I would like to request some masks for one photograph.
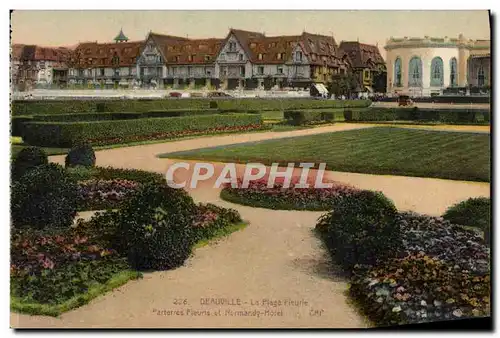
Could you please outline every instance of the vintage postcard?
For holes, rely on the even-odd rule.
[[[409,328],[491,329],[490,223],[492,54],[489,11],[166,11],[92,11],[14,10],[11,14],[10,68],[11,174],[10,197],[10,323],[12,328],[321,328],[328,329]]]

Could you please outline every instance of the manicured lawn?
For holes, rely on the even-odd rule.
[[[166,154],[161,155],[162,158],[196,159],[229,162],[246,163],[252,161],[268,164],[274,163],[327,162],[327,169],[336,171],[438,178],[490,182],[490,134],[414,130],[391,127],[372,128],[256,142]]]

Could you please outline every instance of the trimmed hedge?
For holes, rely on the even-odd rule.
[[[435,110],[431,109],[411,108],[390,108],[374,107],[372,108],[358,110],[348,109],[344,110],[344,117],[346,121],[432,121],[450,123],[481,123],[490,121],[490,111],[482,109],[443,109]]]
[[[315,109],[313,110],[288,110],[284,111],[284,118],[288,124],[297,125],[301,125],[323,121],[333,122],[334,121],[344,121],[344,112],[341,110],[336,111],[332,110]]]
[[[66,122],[89,121],[121,120],[128,119],[150,118],[161,117],[171,117],[182,116],[203,115],[216,114],[220,112],[214,109],[200,110],[190,109],[179,109],[175,110],[163,110],[144,112],[99,112],[72,114],[60,114],[40,115],[36,115],[28,117],[26,116],[21,118],[29,122],[39,121],[50,122]]]
[[[175,137],[186,133],[195,131],[199,132],[213,129],[250,126],[261,126],[263,121],[261,115],[253,114],[230,114],[226,115],[213,115],[173,117],[168,119],[162,118],[155,118],[131,120],[59,123],[51,122],[38,122],[26,123],[23,138],[28,144],[50,147],[70,147],[77,141],[85,140],[95,145],[122,143],[135,140],[139,137],[153,137],[159,134],[168,137]]]
[[[266,110],[305,109],[326,108],[360,108],[370,106],[371,101],[367,100],[318,100],[310,98],[286,98],[268,99],[258,98],[226,99],[182,98],[184,99],[122,99],[116,100],[112,99],[100,100],[16,100],[12,102],[12,115],[60,114],[102,112],[119,112],[124,111],[145,112],[162,110],[185,109],[197,109],[201,110],[218,108],[224,110],[255,110],[259,111]]]
[[[11,117],[11,136],[22,136],[23,132],[24,124],[26,122],[32,122],[33,120],[32,116],[15,116]]]

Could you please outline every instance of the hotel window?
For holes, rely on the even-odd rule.
[[[177,56],[175,56],[174,59],[175,62],[178,62],[179,61],[179,57]]]
[[[259,66],[258,69],[258,73],[259,75],[263,75],[264,73],[264,68],[263,66]]]
[[[263,60],[263,55],[264,54],[260,53],[258,55],[258,60]]]
[[[230,42],[229,45],[229,50],[232,51],[236,51],[236,43],[234,42]]]
[[[188,61],[192,62],[193,60],[193,56],[191,55],[188,56]]]
[[[188,76],[191,76],[192,74],[192,67],[190,66],[188,66]]]
[[[401,87],[402,85],[402,79],[401,62],[401,58],[397,57],[395,63],[395,84],[394,82],[395,87]]]
[[[302,61],[302,56],[303,58],[302,52],[298,51],[296,53],[296,60],[301,61]]]
[[[243,54],[239,54],[239,61],[243,61]]]
[[[420,58],[418,57],[414,57],[410,60],[409,65],[409,86],[412,87],[421,87],[422,85],[422,62]]]
[[[245,66],[240,66],[240,74],[241,76],[245,76]]]
[[[100,76],[104,76],[105,74],[105,69],[103,68],[98,69],[100,70]]]
[[[114,69],[114,74],[116,77],[120,76],[120,72],[119,68],[115,68],[117,69]]]
[[[177,67],[173,67],[172,70],[172,72],[175,76],[177,73]]]
[[[279,66],[277,68],[277,73],[279,74],[283,74],[283,67]]]
[[[443,61],[440,57],[436,57],[432,59],[431,64],[431,86],[443,86],[444,82],[443,69]]]
[[[210,55],[205,55],[205,61],[210,61],[211,57],[210,59]]]
[[[485,73],[484,68],[481,64],[479,67],[477,78],[478,87],[482,87],[485,86]]]
[[[221,53],[220,56],[220,60],[225,60],[225,53]]]
[[[209,77],[211,76],[211,70],[210,70],[207,68],[205,68],[205,72],[208,78]]]
[[[282,59],[282,53],[278,53],[277,55],[277,59],[280,60]]]
[[[456,87],[457,85],[457,60],[456,58],[452,58],[450,61],[450,86],[452,87]]]

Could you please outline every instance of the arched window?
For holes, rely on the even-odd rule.
[[[457,85],[457,60],[456,58],[452,58],[451,60],[450,58],[450,86],[452,87],[456,87]]]
[[[485,74],[484,69],[482,65],[480,65],[479,68],[477,78],[478,87],[483,87],[485,84]]]
[[[443,61],[440,57],[436,57],[432,59],[431,66],[431,86],[443,86],[444,82],[443,65]]]
[[[420,58],[418,57],[414,57],[410,60],[409,65],[409,87],[422,87],[422,62]]]
[[[395,84],[393,84],[397,87],[402,87],[402,73],[401,62],[401,58],[397,57],[399,58],[396,58],[394,66],[394,78]]]

